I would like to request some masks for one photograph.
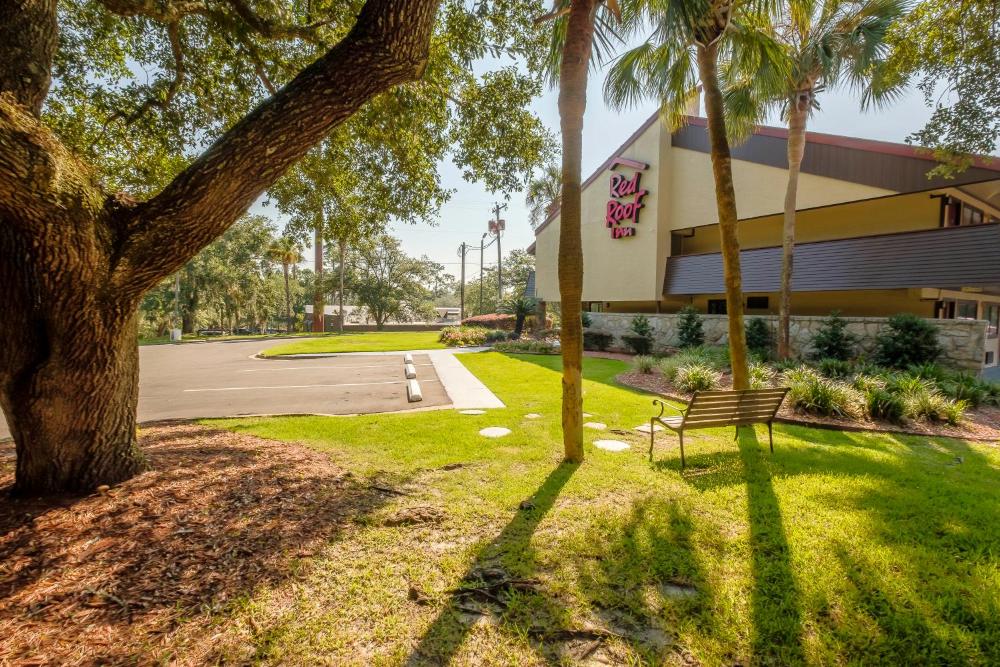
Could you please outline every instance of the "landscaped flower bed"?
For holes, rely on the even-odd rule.
[[[479,326],[453,326],[442,328],[439,338],[440,342],[450,347],[465,347],[486,345],[507,339],[510,333],[497,329],[489,329]]]
[[[752,388],[789,387],[789,393],[779,415],[811,423],[978,438],[1000,438],[1000,384],[983,381],[969,374],[952,371],[936,364],[911,365],[905,369],[891,369],[869,363],[832,359],[810,362],[801,361],[772,363],[756,360],[750,364],[750,380]],[[686,400],[696,391],[732,389],[732,382],[727,348],[696,346],[666,357],[636,356],[633,362],[633,370],[617,377],[624,384]]]

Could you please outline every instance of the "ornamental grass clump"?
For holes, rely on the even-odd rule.
[[[762,362],[756,361],[749,364],[749,384],[751,389],[762,389],[770,387],[776,373],[770,366]]]
[[[896,423],[902,423],[906,418],[908,410],[906,402],[898,395],[890,392],[882,386],[872,385],[864,391],[866,411],[869,417]]]
[[[686,392],[705,391],[716,388],[721,380],[721,374],[712,367],[703,363],[695,363],[678,367],[674,382],[677,387]]]
[[[861,393],[848,384],[824,377],[811,368],[800,367],[786,371],[782,377],[790,390],[788,396],[793,406],[800,411],[821,416],[830,416],[850,418],[856,418],[861,415],[864,408],[864,398]]]
[[[652,373],[657,366],[657,358],[647,355],[637,355],[633,360],[633,367],[637,372],[645,374]]]

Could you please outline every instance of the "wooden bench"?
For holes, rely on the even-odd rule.
[[[770,449],[773,454],[773,421],[789,388],[731,391],[709,391],[695,392],[686,408],[679,409],[658,399],[653,399],[653,405],[660,405],[660,414],[650,419],[650,461],[653,455],[655,428],[657,422],[679,434],[682,469],[685,465],[684,450],[684,431],[724,426],[735,426],[738,438],[740,425],[766,424],[768,428]],[[667,408],[678,412],[677,416],[662,416]]]

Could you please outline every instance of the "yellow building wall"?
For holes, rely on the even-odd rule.
[[[800,243],[936,228],[939,224],[940,200],[925,192],[881,198],[798,212],[796,218],[796,241]],[[740,245],[745,249],[781,245],[783,220],[781,214],[741,221],[739,227]],[[681,254],[718,252],[720,248],[718,225],[714,224],[689,231],[694,235],[682,239]]]
[[[606,204],[609,199],[610,171],[604,171],[582,193],[581,231],[584,257],[584,272],[583,301],[655,301],[662,291],[666,253],[669,248],[669,231],[658,229],[658,207],[670,177],[661,170],[660,152],[664,143],[669,147],[670,134],[656,121],[619,156],[647,163],[650,167],[642,173],[640,186],[650,191],[643,199],[636,236],[613,240],[605,223]],[[558,250],[560,222],[558,216],[536,235],[536,291],[540,299],[558,302]],[[632,174],[631,169],[619,167],[623,173]]]
[[[675,230],[718,223],[714,186],[709,153],[672,147],[668,154],[673,175],[667,212],[670,228]],[[732,160],[732,167],[739,219],[744,219],[782,212],[787,179],[787,170],[742,160]],[[889,195],[893,191],[816,175],[802,173],[800,177],[797,201],[800,209]]]

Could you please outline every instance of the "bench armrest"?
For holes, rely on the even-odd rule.
[[[682,416],[685,414],[686,408],[677,408],[670,404],[658,399],[653,399],[654,406],[659,405],[660,407],[660,414],[655,418],[662,418],[665,409],[669,409],[674,411]]]

